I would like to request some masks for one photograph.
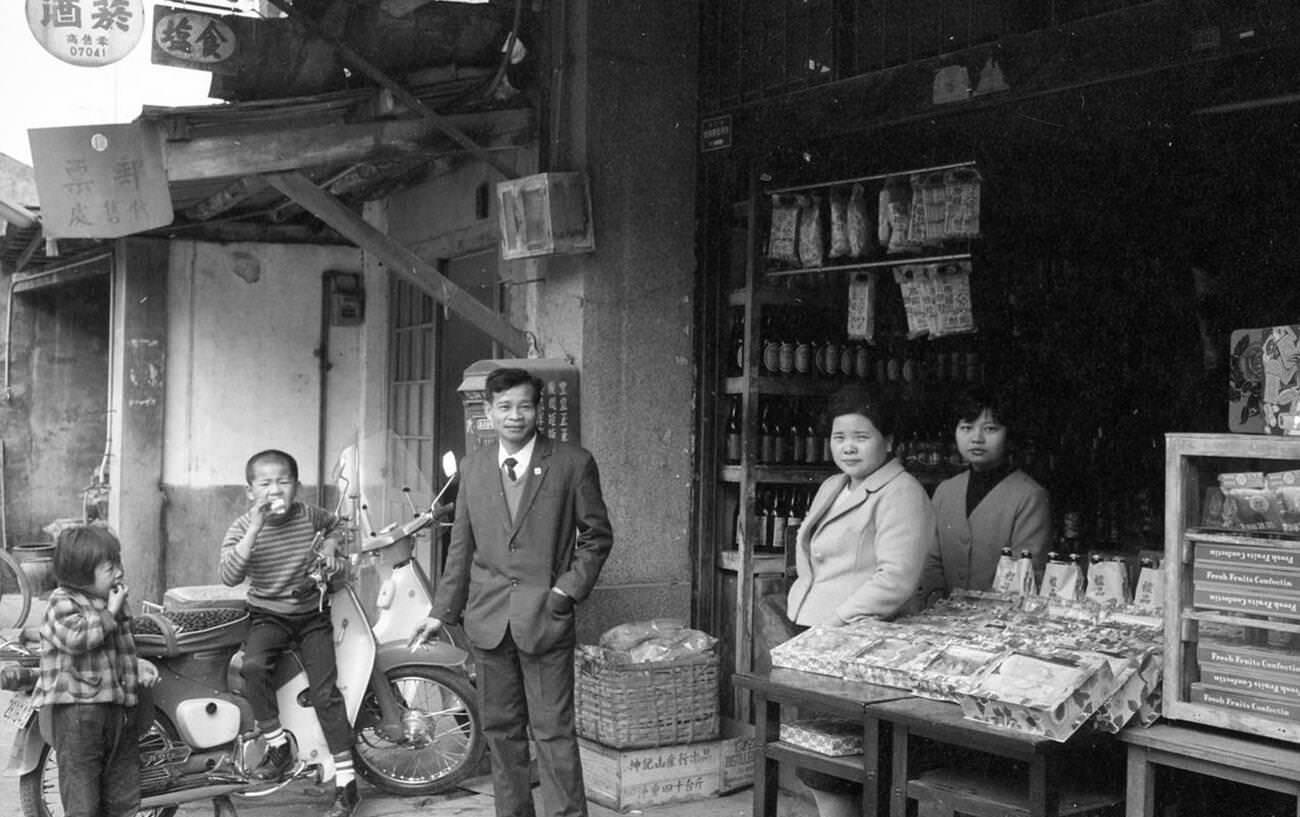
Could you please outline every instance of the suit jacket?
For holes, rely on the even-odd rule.
[[[968,470],[943,482],[936,488],[933,500],[938,524],[937,545],[928,556],[924,581],[927,591],[941,588],[946,593],[956,588],[987,590],[991,588],[1001,549],[1009,546],[1017,557],[1022,550],[1030,551],[1040,577],[1051,533],[1050,505],[1047,490],[1021,470],[1013,471],[995,485],[967,517],[966,500],[970,474]]]
[[[539,433],[515,519],[511,521],[498,464],[498,443],[476,451],[464,460],[453,528],[443,574],[436,591],[432,614],[446,622],[463,618],[465,632],[473,644],[482,649],[498,647],[508,627],[520,651],[537,654],[574,641],[574,612],[556,613],[546,603],[555,586],[580,603],[590,594],[611,548],[613,536],[594,458],[583,448],[553,441]]]
[[[922,485],[894,458],[867,477],[852,506],[832,513],[833,502],[849,479],[843,473],[823,481],[795,540],[797,577],[788,593],[788,616],[799,625],[817,625],[869,616],[888,618],[907,611],[908,604],[916,597],[924,563],[935,537],[935,518],[928,495]]]

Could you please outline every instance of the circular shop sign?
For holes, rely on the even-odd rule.
[[[92,67],[107,65],[119,61],[133,50],[142,37],[146,24],[143,0],[26,0],[26,12],[29,28],[39,44],[58,59],[74,65]]]

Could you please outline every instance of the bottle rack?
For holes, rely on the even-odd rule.
[[[755,605],[761,594],[785,587],[793,573],[794,530],[789,521],[790,495],[810,501],[818,485],[835,471],[827,443],[830,425],[824,411],[828,397],[845,383],[868,383],[909,406],[905,414],[928,418],[945,417],[948,395],[982,379],[982,359],[975,334],[946,336],[934,341],[908,341],[903,323],[880,320],[873,342],[846,337],[848,310],[843,286],[862,271],[906,265],[971,260],[969,239],[882,258],[860,258],[798,268],[772,263],[767,256],[772,197],[852,187],[859,184],[974,167],[970,161],[761,191],[755,184],[745,205],[732,211],[745,226],[744,283],[728,294],[722,314],[727,348],[719,350],[721,383],[715,426],[719,429],[715,520],[716,564],[724,585],[734,581],[735,592],[721,594],[720,629],[734,635],[733,670],[751,671],[755,652]],[[957,470],[951,445],[951,430],[941,424],[907,426],[896,436],[897,454],[917,477],[931,486]],[[733,715],[748,717],[746,699],[739,699]],[[783,546],[775,545],[773,529],[781,530]],[[894,301],[896,316],[902,313],[902,304]]]

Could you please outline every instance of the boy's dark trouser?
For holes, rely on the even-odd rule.
[[[574,721],[574,650],[572,641],[537,655],[518,650],[508,628],[499,646],[486,650],[474,647],[478,670],[477,687],[484,735],[490,757],[496,815],[500,817],[534,817],[535,813],[530,785],[528,730],[529,726],[537,749],[542,804],[548,817],[584,817],[588,814],[583,774]]]
[[[242,673],[246,683],[245,693],[257,722],[264,722],[279,719],[273,680],[276,662],[296,641],[307,675],[311,699],[330,751],[334,754],[351,749],[352,735],[343,699],[337,687],[337,669],[333,644],[333,634],[329,610],[294,616],[285,616],[257,609],[251,611],[249,631],[244,644],[245,653]]]
[[[55,704],[51,711],[52,744],[57,756],[60,795],[66,817],[127,817],[135,814],[140,802],[139,742],[134,713],[123,706],[112,704]]]

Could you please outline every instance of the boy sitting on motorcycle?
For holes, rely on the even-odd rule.
[[[40,676],[33,704],[41,711],[41,728],[59,758],[59,794],[66,815],[134,815],[141,799],[136,708],[140,703],[140,689],[154,685],[159,678],[153,665],[138,658],[126,608],[127,589],[123,581],[121,546],[115,535],[103,524],[66,527],[58,535],[52,566],[59,586],[51,592],[40,634]]]
[[[268,747],[261,763],[250,773],[255,780],[281,780],[295,762],[288,735],[280,724],[273,679],[277,659],[296,643],[305,666],[312,702],[333,758],[336,790],[329,817],[353,817],[359,803],[352,757],[352,734],[342,696],[337,687],[337,672],[328,599],[311,576],[319,572],[318,561],[325,560],[327,574],[338,568],[337,542],[332,536],[340,521],[333,513],[295,499],[299,485],[297,462],[288,453],[271,449],[254,454],[246,464],[247,495],[251,508],[232,523],[223,540],[219,574],[223,583],[232,587],[248,578],[247,600],[251,623],[244,645],[243,676],[256,727],[263,733]]]

